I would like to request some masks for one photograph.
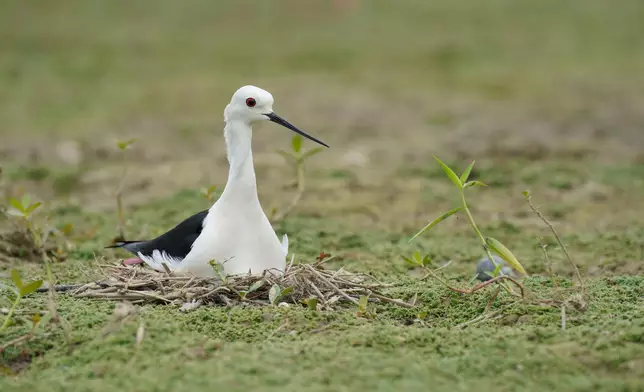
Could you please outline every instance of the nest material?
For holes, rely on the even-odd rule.
[[[189,310],[202,304],[231,305],[276,305],[283,302],[306,305],[321,310],[330,310],[342,304],[352,303],[359,306],[361,296],[367,296],[371,302],[385,302],[404,307],[411,308],[413,304],[385,296],[379,291],[392,286],[378,281],[374,278],[365,274],[353,274],[342,269],[335,271],[324,269],[320,263],[314,264],[290,265],[283,276],[277,277],[269,273],[261,276],[231,276],[223,278],[200,278],[188,276],[176,276],[134,266],[123,266],[118,264],[103,266],[107,279],[82,285],[56,287],[58,291],[66,291],[73,296],[109,300],[125,300],[135,303],[154,303],[182,305],[181,310]]]

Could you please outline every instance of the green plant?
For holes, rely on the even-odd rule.
[[[291,151],[287,152],[283,150],[279,150],[278,153],[284,157],[287,161],[292,164],[296,172],[296,185],[297,189],[293,199],[289,205],[281,211],[277,209],[273,211],[272,221],[275,222],[282,220],[292,211],[299,202],[305,190],[305,162],[323,150],[323,148],[319,147],[304,151],[301,149],[302,143],[302,136],[296,135],[291,138]]]
[[[50,234],[56,230],[48,227],[43,228],[37,227],[33,219],[33,214],[42,206],[42,202],[31,202],[31,199],[27,194],[20,200],[14,198],[10,199],[10,204],[12,208],[8,210],[8,214],[12,216],[18,217],[31,236],[34,246],[45,266],[45,270],[49,287],[49,297],[48,304],[51,321],[62,326],[65,338],[70,349],[71,349],[71,337],[69,325],[57,312],[55,300],[55,281],[51,267],[51,262],[45,248],[45,244]]]
[[[282,289],[278,284],[273,284],[270,290],[269,291],[269,302],[273,305],[277,304],[280,299],[286,296],[292,292],[294,288],[290,287]]]
[[[27,283],[23,282],[20,273],[17,269],[11,269],[11,278],[13,285],[13,287],[6,285],[0,283],[0,289],[6,289],[12,292],[14,296],[13,304],[9,311],[0,331],[4,331],[8,326],[12,316],[22,298],[34,292],[42,286],[43,282],[42,280],[35,280]]]
[[[522,192],[525,199],[532,211],[549,227],[566,258],[573,270],[583,295],[585,294],[585,285],[579,269],[567,250],[567,249],[554,227],[545,217],[535,205],[533,204],[530,192],[526,190],[527,191]],[[544,255],[544,260],[546,264],[546,267],[551,278],[554,288],[557,289],[557,281],[553,274],[546,249],[547,245],[542,243],[541,245]]]
[[[117,147],[122,153],[122,173],[120,178],[118,187],[115,194],[117,213],[118,222],[117,224],[118,240],[124,240],[125,238],[124,232],[125,228],[125,215],[123,207],[122,198],[123,189],[128,168],[127,163],[127,159],[126,150],[132,146],[136,140],[134,139],[123,141],[119,141],[116,143]]]
[[[200,192],[203,197],[207,200],[212,203],[214,200],[216,188],[216,185],[212,185],[206,188],[202,188]]]
[[[409,241],[412,241],[439,223],[453,215],[461,212],[465,214],[472,228],[479,239],[485,253],[495,267],[495,271],[490,271],[494,278],[503,278],[503,275],[499,275],[501,265],[495,262],[492,252],[497,254],[513,268],[524,275],[527,275],[526,271],[518,260],[508,248],[495,238],[484,236],[478,227],[468,206],[465,196],[465,190],[472,187],[479,186],[488,186],[477,180],[468,181],[470,174],[475,162],[474,160],[460,176],[438,158],[434,157],[441,167],[447,176],[459,190],[460,196],[460,206],[452,209],[442,214],[437,218],[430,222],[412,237]],[[506,291],[511,292],[509,288],[505,282],[500,282]]]
[[[243,300],[247,299],[247,295],[256,291],[263,286],[266,281],[264,279],[260,279],[251,285],[247,291],[240,290],[239,293],[241,299]]]

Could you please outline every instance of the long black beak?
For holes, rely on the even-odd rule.
[[[307,138],[328,148],[330,146],[315,137],[309,135],[303,131],[299,129],[272,111],[271,113],[265,114],[269,119],[271,121],[281,125]]]

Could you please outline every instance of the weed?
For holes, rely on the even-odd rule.
[[[516,284],[520,289],[523,294],[523,287],[513,278],[499,274],[502,267],[502,263],[497,264],[492,254],[494,252],[509,264],[513,268],[524,275],[527,275],[526,271],[518,260],[508,248],[495,238],[489,237],[485,237],[481,232],[472,215],[465,198],[465,190],[471,187],[478,186],[488,186],[478,180],[468,181],[469,176],[475,163],[474,160],[459,177],[449,166],[436,157],[434,157],[442,168],[446,175],[454,184],[459,189],[461,206],[452,209],[444,213],[429,223],[412,237],[409,241],[412,241],[442,221],[459,212],[465,213],[471,226],[479,239],[486,254],[495,267],[494,270],[489,272],[493,279],[478,285],[469,290],[455,290],[464,293],[470,293],[486,286],[491,282],[502,282],[501,286],[510,293],[512,292],[507,284],[504,280],[508,280]],[[428,270],[428,273],[436,278],[442,283],[451,288],[445,281],[439,278],[434,271],[427,269],[427,262],[426,258],[422,258],[414,256],[413,260],[405,258],[408,262],[424,268]]]
[[[22,280],[20,273],[17,269],[11,269],[11,278],[13,285],[13,287],[4,284],[0,284],[0,289],[6,289],[10,291],[14,294],[14,298],[12,306],[9,311],[4,322],[0,328],[0,332],[5,330],[9,324],[12,316],[22,298],[36,291],[42,285],[43,281],[41,280],[37,280],[25,283]]]
[[[122,172],[115,195],[118,221],[117,222],[117,228],[118,236],[115,240],[121,241],[125,240],[125,236],[124,232],[126,223],[125,222],[125,215],[123,207],[122,198],[123,189],[128,168],[126,150],[130,148],[134,143],[136,139],[131,139],[126,141],[118,141],[116,144],[119,149],[122,153]]]
[[[38,227],[35,223],[32,215],[42,206],[41,202],[31,202],[31,199],[27,194],[20,200],[14,198],[10,199],[10,204],[12,208],[8,210],[8,214],[12,216],[17,217],[30,235],[36,251],[41,259],[44,263],[47,280],[49,287],[49,297],[48,304],[50,317],[52,322],[62,326],[65,338],[69,348],[71,349],[71,334],[69,326],[66,321],[58,314],[55,299],[55,281],[52,271],[50,258],[45,248],[47,240],[51,234],[56,232],[56,230],[47,226],[43,229]],[[25,286],[21,282],[18,275],[14,276],[12,272],[12,278],[15,286],[19,288],[36,290],[41,286],[35,287],[30,286],[33,282]]]
[[[572,268],[580,286],[583,294],[585,291],[584,283],[577,265],[573,260],[568,251],[557,232],[552,225],[532,202],[531,195],[529,191],[524,191],[523,194],[528,204],[533,212],[549,227],[566,258],[572,267]],[[545,245],[542,245],[542,249],[543,249],[546,260],[548,270],[552,278],[552,274],[549,261],[545,247]],[[556,283],[553,278],[553,287]]]
[[[299,202],[305,190],[305,172],[304,170],[305,162],[324,149],[320,147],[314,148],[303,152],[301,148],[302,142],[302,138],[299,134],[292,137],[291,144],[291,151],[287,152],[283,150],[278,151],[286,160],[292,164],[296,172],[296,193],[290,204],[285,208],[281,210],[276,209],[273,211],[272,222],[277,222],[284,219],[295,207]]]

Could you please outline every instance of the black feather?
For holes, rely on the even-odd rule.
[[[182,259],[190,252],[192,245],[201,233],[203,226],[203,221],[208,214],[208,210],[204,210],[191,216],[183,221],[167,232],[153,239],[145,241],[120,241],[112,245],[105,248],[123,248],[136,255],[140,253],[146,256],[151,256],[154,250],[164,252],[171,257]]]

